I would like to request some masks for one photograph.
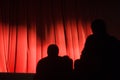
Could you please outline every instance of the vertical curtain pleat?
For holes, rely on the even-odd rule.
[[[3,26],[1,22],[0,25],[0,71],[3,72],[7,72],[6,59],[5,55],[6,57],[5,52],[4,48],[5,49],[4,39],[3,32],[4,34],[3,30]]]
[[[65,30],[66,34],[66,45],[67,53],[70,57],[70,58],[74,59],[73,50],[73,45],[72,34],[71,25],[69,21],[67,21],[65,25],[66,27],[65,28],[66,32]]]
[[[27,70],[27,55],[28,51],[26,50],[28,50],[27,41],[27,27],[23,25],[19,25],[21,26],[18,26],[18,28],[17,32],[18,30],[17,35],[17,47],[16,60],[16,72],[21,72],[25,73]]]
[[[56,43],[59,47],[59,56],[62,56],[67,55],[66,51],[65,38],[64,28],[62,22],[59,22],[55,24],[55,33]]]
[[[6,64],[6,70],[8,65],[8,63],[7,65],[8,61],[8,52],[9,40],[9,25],[7,24],[8,25],[4,24],[3,25],[3,31],[2,29],[3,33],[3,39],[4,43],[3,41],[4,47],[4,53]]]
[[[27,52],[28,50],[27,55],[27,71],[28,73],[33,72],[35,72],[36,64],[36,25],[35,24],[31,24],[29,27],[31,28],[29,29],[28,30],[28,34],[27,35],[28,37],[27,42],[28,40],[27,49],[28,47]]]
[[[15,68],[16,64],[15,62],[16,62],[15,58],[16,60],[15,56],[16,58],[15,53],[16,55],[16,41],[17,43],[16,38],[16,34],[17,36],[16,31],[16,26],[11,26],[10,24],[9,33],[9,44],[8,42],[9,46],[8,57],[8,63],[7,61],[8,67],[7,65],[8,71],[9,72],[15,72]]]
[[[80,55],[79,46],[78,41],[79,43],[78,38],[78,34],[76,22],[73,18],[73,21],[71,21],[71,28],[72,32],[71,30],[72,38],[72,42],[73,46],[72,44],[73,48],[73,53],[74,59],[73,60],[79,59],[80,58],[79,55]]]
[[[80,54],[81,55],[82,50],[84,46],[85,40],[86,39],[85,36],[84,32],[83,25],[80,19],[77,23],[77,27],[78,35],[78,41]]]

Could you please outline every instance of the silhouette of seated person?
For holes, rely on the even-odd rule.
[[[114,75],[118,68],[117,65],[118,67],[118,60],[119,60],[118,56],[120,52],[119,49],[120,51],[120,41],[118,40],[114,37],[109,35],[106,30],[106,23],[101,19],[97,19],[92,22],[91,27],[93,34],[87,37],[86,41],[85,46],[80,57],[81,57],[80,59],[76,60],[74,66],[75,66],[75,70],[74,71],[77,79],[88,80],[90,79],[95,80],[103,80],[101,79],[109,80],[113,80],[113,77],[115,80],[115,76]]]
[[[38,80],[38,79],[41,80],[61,80],[65,77],[64,73],[63,58],[59,56],[58,57],[59,50],[57,45],[53,44],[52,44],[48,46],[47,52],[48,56],[40,60],[37,65],[35,79]]]
[[[67,80],[72,80],[73,78],[73,60],[68,56],[66,55],[62,57],[64,70],[64,75],[65,75],[64,79]]]

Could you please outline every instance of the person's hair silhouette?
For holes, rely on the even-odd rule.
[[[57,57],[59,52],[58,46],[54,44],[50,44],[52,45],[49,45],[47,51],[48,57],[54,58],[52,57]]]
[[[107,33],[106,32],[106,22],[105,24],[104,20],[100,19],[97,19],[93,21],[91,25],[91,27],[93,34],[99,35]]]

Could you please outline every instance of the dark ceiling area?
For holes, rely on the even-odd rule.
[[[27,21],[32,22],[37,20],[39,23],[39,19],[41,22],[46,16],[46,19],[50,12],[53,18],[54,17],[58,19],[60,18],[60,16],[55,14],[59,14],[60,11],[62,15],[62,17],[67,17],[71,19],[75,17],[76,18],[80,18],[84,20],[88,19],[88,17],[95,18],[101,18],[105,20],[107,24],[107,28],[109,33],[112,35],[113,35],[119,39],[120,39],[120,8],[120,1],[118,0],[111,1],[111,0],[77,0],[0,0],[0,21],[6,23],[16,24],[21,24]]]

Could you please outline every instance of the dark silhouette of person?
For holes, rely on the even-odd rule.
[[[72,80],[73,78],[73,60],[68,56],[66,55],[62,57],[63,61],[64,71],[64,76],[65,74],[64,79],[65,80]]]
[[[68,56],[67,58],[58,56],[59,50],[57,45],[55,44],[50,44],[48,47],[47,52],[48,56],[40,60],[37,65],[35,78],[33,79],[38,80],[63,80],[69,77],[68,76],[67,74],[69,73],[67,73],[68,69],[67,70],[69,63]],[[71,66],[71,63],[70,64]]]
[[[118,58],[120,51],[119,52],[120,48],[120,41],[114,37],[109,35],[106,30],[106,22],[105,24],[104,20],[100,19],[97,19],[92,22],[91,27],[93,34],[87,37],[86,42],[84,48],[80,57],[81,57],[81,58],[75,61],[74,68],[75,66],[74,72],[76,80],[78,79],[85,80],[115,80],[118,76],[117,72],[119,72],[119,56]]]

